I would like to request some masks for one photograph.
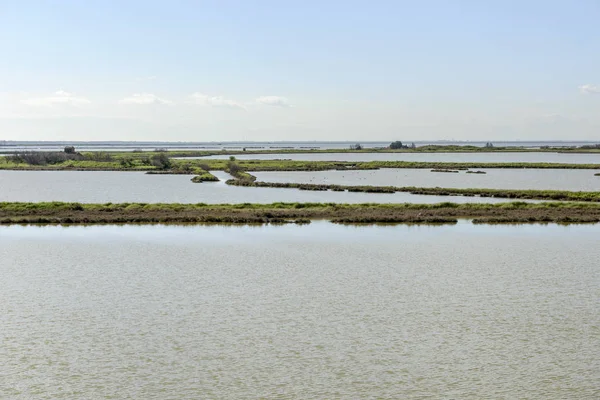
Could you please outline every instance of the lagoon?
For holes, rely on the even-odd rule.
[[[378,194],[323,191],[304,191],[293,189],[263,188],[243,187],[226,185],[224,181],[231,178],[229,174],[219,171],[213,172],[222,182],[191,183],[192,175],[152,175],[141,172],[67,171],[0,171],[0,202],[48,202],[53,201],[91,203],[189,203],[226,204],[292,202],[302,202],[367,203],[436,203],[448,201],[448,196],[435,196],[413,195],[406,193]],[[475,202],[495,203],[508,201],[502,199],[452,196],[451,201],[456,203]]]
[[[317,222],[307,226],[262,226],[258,227],[192,226],[0,227],[0,384],[0,398],[20,399],[93,398],[161,399],[189,398],[240,399],[267,398],[296,399],[329,398],[463,398],[593,399],[598,396],[600,328],[597,300],[600,284],[598,235],[600,226],[481,226],[462,223],[452,226],[385,226],[353,227]]]
[[[313,171],[292,171],[252,172],[260,181],[269,182],[290,182],[297,183],[382,186],[464,188],[515,189],[528,190],[532,189],[543,190],[594,191],[600,191],[600,177],[593,175],[598,171],[590,170],[546,169],[474,169],[486,172],[486,174],[469,174],[463,171],[457,173],[433,172],[429,169],[398,169],[384,168],[379,170]]]

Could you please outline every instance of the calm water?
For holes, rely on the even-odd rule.
[[[600,153],[594,154],[532,153],[514,153],[509,152],[505,153],[316,153],[294,154],[259,154],[235,155],[239,159],[259,159],[266,160],[279,159],[313,161],[401,161],[426,162],[500,162],[560,163],[581,164],[600,164]],[[216,155],[202,158],[229,159],[230,155]]]
[[[292,189],[260,188],[239,187],[226,185],[224,181],[232,177],[223,172],[214,172],[223,181],[197,184],[190,182],[191,176],[183,175],[149,175],[142,172],[41,171],[0,171],[0,201],[16,201],[29,202],[58,201],[88,203],[116,203],[131,202],[154,203],[186,203],[231,204],[251,202],[258,203],[289,202],[384,203],[437,203],[451,200],[453,202],[506,202],[506,199],[488,199],[468,197],[420,196],[406,193],[380,194],[336,192],[327,191],[323,192],[303,191]]]
[[[130,151],[137,149],[152,150],[156,148],[165,148],[171,150],[234,149],[246,148],[251,149],[309,149],[347,149],[357,142],[307,141],[230,142],[147,142],[141,141],[135,142],[117,141],[5,141],[0,141],[0,152],[11,152],[24,150],[31,151],[62,151],[66,145],[75,145],[79,151]],[[508,142],[493,141],[498,146],[538,148],[542,146],[563,147],[575,147],[594,144],[597,142],[577,141]],[[449,141],[414,141],[417,146],[430,145],[468,145],[482,147],[488,142],[473,141],[469,142]],[[360,143],[366,148],[383,148],[389,146],[391,141],[369,141]],[[409,144],[413,141],[405,141]]]
[[[593,175],[599,171],[589,170],[543,169],[480,169],[487,174],[468,174],[463,171],[456,173],[435,173],[427,169],[381,169],[379,170],[343,171],[273,172],[254,172],[259,181],[272,182],[290,182],[353,185],[381,185],[431,187],[466,188],[528,189],[564,190],[579,191],[600,191],[600,177]]]
[[[600,226],[522,226],[500,227],[473,226],[467,223],[438,227],[348,227],[316,222],[308,226],[224,227],[103,226],[99,227],[0,227],[0,398],[5,399],[247,399],[270,398],[286,399],[367,398],[416,399],[598,399],[600,395],[600,271],[598,267]]]

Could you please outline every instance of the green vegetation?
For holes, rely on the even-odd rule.
[[[302,190],[323,191],[327,190],[372,193],[384,193],[405,192],[417,195],[454,196],[485,197],[513,199],[541,200],[564,201],[591,202],[600,202],[600,192],[581,192],[550,190],[524,190],[465,188],[441,188],[381,186],[353,186],[345,185],[323,184],[260,182],[246,180],[242,181],[233,179],[225,182],[230,185],[243,186],[285,188],[289,188]]]
[[[42,152],[28,151],[18,152],[5,158],[5,162],[16,164],[23,164],[35,166],[40,166],[62,164],[68,161],[87,161],[108,162],[112,162],[113,160],[112,156],[108,153],[104,152],[98,152],[81,154],[76,152],[74,147],[65,147],[65,152]]]
[[[400,141],[395,141],[390,144],[389,149],[395,150],[404,149],[402,148],[406,148],[409,146],[402,145],[404,144]]]
[[[198,169],[221,170],[227,171],[231,169],[231,162],[244,171],[313,171],[336,170],[364,170],[386,168],[406,168],[446,170],[463,170],[479,168],[498,169],[502,168],[515,169],[527,168],[542,169],[600,169],[600,164],[529,163],[494,163],[466,162],[458,163],[436,162],[382,161],[354,162],[328,161],[257,160],[189,159],[178,160],[171,158],[174,154],[165,152],[147,152],[143,153],[123,152],[104,153],[100,152],[76,153],[53,152],[49,153],[39,152],[35,153],[32,152],[4,157],[0,157],[0,169],[21,170],[108,170],[112,171],[123,170],[157,170],[178,172],[187,169],[192,172]]]
[[[219,179],[208,171],[201,171],[203,172],[199,172],[197,176],[195,176],[190,180],[195,183],[208,182],[215,182],[219,181]]]
[[[498,204],[460,204],[450,203],[428,204],[356,204],[312,203],[289,203],[221,205],[193,204],[147,204],[143,203],[103,204],[53,203],[0,203],[0,224],[87,224],[110,223],[303,223],[316,219],[323,219],[341,223],[452,223],[459,219],[473,219],[478,223],[547,222],[574,223],[600,222],[600,204],[572,203],[547,203],[533,204],[521,202]]]
[[[167,170],[171,168],[172,164],[171,160],[167,154],[163,152],[158,153],[160,154],[155,154],[151,156],[146,159],[148,163],[158,169],[163,170]]]
[[[255,181],[256,177],[244,171],[244,169],[235,161],[235,157],[231,157],[227,164],[225,171],[235,177],[237,181],[245,183],[250,183]]]
[[[442,169],[432,169],[431,172],[449,173],[459,173],[459,171],[458,170]]]

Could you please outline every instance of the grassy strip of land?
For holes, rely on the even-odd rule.
[[[59,157],[49,163],[42,159],[43,164],[31,164],[27,162],[39,162],[35,159],[31,160],[27,157],[0,157],[0,169],[9,170],[81,170],[130,171],[169,171],[176,172],[180,171],[192,173],[200,169],[225,171],[229,169],[232,160],[216,159],[176,160],[167,156],[167,153],[117,153],[105,154],[101,157],[86,153],[71,159],[63,159]],[[449,162],[376,161],[360,162],[326,161],[270,160],[233,160],[241,169],[247,171],[314,171],[337,170],[370,170],[383,168],[453,170],[482,169],[521,169],[525,168],[540,169],[593,169],[600,170],[600,164],[533,163],[520,162],[514,163]]]
[[[328,191],[326,190],[371,193],[386,193],[405,192],[417,195],[456,196],[483,197],[514,199],[590,202],[600,202],[600,192],[580,192],[553,190],[528,190],[506,189],[452,188],[439,188],[383,186],[358,186],[327,184],[290,183],[276,182],[259,182],[244,180],[231,179],[225,182],[230,185],[241,186],[266,187],[277,188],[287,188],[312,191]]]
[[[220,205],[194,204],[147,204],[141,203],[105,204],[53,203],[0,203],[0,224],[91,224],[124,223],[229,223],[238,224],[261,223],[305,223],[315,219],[320,219],[343,223],[453,223],[462,218],[473,219],[478,223],[487,222],[495,223],[528,222],[588,223],[600,222],[600,204],[566,203],[543,203],[535,204],[520,202],[497,204],[468,204],[442,203],[430,205],[426,204],[356,204],[314,203],[291,203]]]
[[[253,175],[252,175],[240,168],[235,163],[231,163],[224,171],[228,173],[233,176],[235,181],[246,184],[250,184],[254,182],[257,178]]]

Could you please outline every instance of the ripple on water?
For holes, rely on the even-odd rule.
[[[0,386],[0,398],[20,399],[97,398],[161,399],[170,398],[464,398],[597,399],[599,380],[600,318],[597,309],[600,275],[597,267],[599,226],[478,226],[462,223],[452,226],[388,226],[354,227],[315,222],[307,226],[223,227],[130,226],[76,227],[0,227]]]

